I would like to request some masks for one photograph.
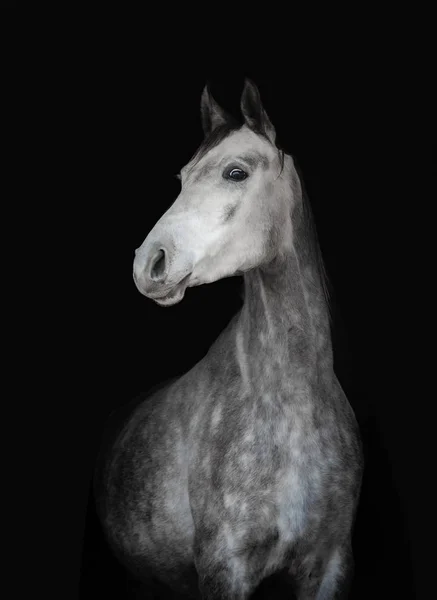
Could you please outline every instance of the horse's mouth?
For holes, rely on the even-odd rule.
[[[148,296],[153,300],[159,305],[166,307],[174,305],[178,303],[183,299],[187,285],[188,285],[188,279],[191,273],[186,276],[177,284],[166,294],[162,296]]]

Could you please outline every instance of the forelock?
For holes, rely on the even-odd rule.
[[[203,158],[210,150],[216,147],[231,134],[241,128],[241,125],[235,122],[230,122],[218,126],[207,136],[206,136],[196,152],[193,156],[190,162],[194,161],[197,162]]]

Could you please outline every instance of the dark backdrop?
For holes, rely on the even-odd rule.
[[[411,449],[411,416],[406,407],[411,400],[402,384],[403,363],[397,362],[403,337],[398,328],[398,302],[403,287],[394,268],[401,254],[407,271],[409,259],[396,243],[403,235],[396,231],[399,199],[396,185],[408,162],[399,150],[407,128],[405,107],[397,102],[398,90],[386,70],[362,61],[335,63],[319,58],[313,65],[272,73],[270,69],[210,70],[188,65],[152,68],[138,58],[130,60],[117,50],[93,53],[80,77],[80,87],[72,91],[77,108],[68,115],[73,137],[80,142],[71,165],[69,211],[76,225],[77,264],[73,267],[71,333],[79,342],[72,378],[80,391],[76,399],[81,418],[74,461],[85,482],[74,510],[80,513],[77,534],[80,540],[81,598],[129,598],[131,583],[106,546],[95,513],[91,485],[93,467],[105,418],[113,411],[156,384],[186,371],[200,359],[239,306],[239,277],[188,290],[182,304],[162,309],[139,294],[132,280],[133,252],[178,194],[179,183],[174,176],[190,158],[202,139],[199,112],[201,90],[208,79],[217,101],[236,116],[245,74],[258,84],[265,107],[277,131],[279,143],[298,161],[312,206],[333,294],[335,369],[359,420],[365,450],[366,468],[354,539],[356,574],[352,598],[413,598],[414,576],[422,559],[413,517],[420,508]]]

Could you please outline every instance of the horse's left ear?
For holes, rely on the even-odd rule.
[[[253,82],[246,78],[240,104],[242,115],[247,126],[254,131],[265,135],[273,145],[275,143],[276,135],[275,129],[262,105],[260,95],[257,87]]]

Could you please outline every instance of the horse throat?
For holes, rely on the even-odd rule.
[[[256,379],[261,372],[270,371],[276,366],[281,374],[290,369],[290,374],[303,369],[313,378],[330,377],[332,373],[332,350],[328,308],[323,289],[322,277],[310,244],[312,241],[304,227],[300,227],[296,232],[295,242],[291,251],[285,256],[275,258],[271,263],[248,272],[244,275],[245,297],[236,330],[236,341],[237,355],[240,365],[245,364],[245,378]]]

